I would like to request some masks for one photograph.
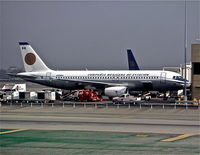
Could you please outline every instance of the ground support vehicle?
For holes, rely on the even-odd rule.
[[[95,102],[99,102],[103,101],[103,98],[98,95],[98,93],[92,90],[88,89],[83,89],[81,90],[77,90],[64,96],[63,95],[63,100],[68,101],[86,101]]]
[[[113,101],[114,104],[128,104],[126,103],[130,104],[134,104],[140,102],[141,102],[141,97],[136,97],[132,96],[129,94],[124,94],[119,97],[114,97],[112,101]]]

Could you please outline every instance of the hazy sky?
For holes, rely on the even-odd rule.
[[[184,1],[149,1],[128,1],[124,2],[120,1],[98,1],[94,2],[81,0],[82,1],[29,1],[27,2],[14,0],[16,1],[0,1],[0,61],[1,68],[7,68],[11,66],[23,67],[21,55],[18,45],[19,41],[28,41],[49,67],[53,69],[104,69],[108,70],[113,69],[128,69],[126,49],[130,47],[133,51],[140,68],[147,69],[158,69],[164,66],[178,66],[184,62]],[[188,49],[188,61],[190,61],[190,49],[191,43],[200,43],[195,39],[200,38],[200,1],[187,1]]]

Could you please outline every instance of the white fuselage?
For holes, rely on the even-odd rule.
[[[37,72],[29,72],[19,73],[18,75],[24,76],[24,79],[34,82],[53,87],[72,90],[75,89],[92,88],[103,89],[107,87],[116,86],[122,86],[126,87],[130,90],[134,90],[138,91],[147,90],[163,91],[172,90],[178,90],[183,88],[184,82],[183,80],[178,80],[173,78],[180,75],[176,73],[167,71],[160,71],[152,70],[153,71],[146,70],[134,71],[126,70],[122,70],[100,71],[102,70],[94,71],[59,71],[47,70],[49,71]]]

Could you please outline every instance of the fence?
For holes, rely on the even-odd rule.
[[[36,106],[45,107],[61,107],[66,108],[64,107],[82,108],[106,108],[106,109],[110,108],[114,108],[118,109],[121,108],[125,108],[130,109],[135,108],[144,109],[142,108],[157,109],[155,108],[160,109],[200,109],[200,105],[195,105],[187,103],[183,104],[179,104],[178,102],[173,104],[163,103],[146,103],[128,104],[114,104],[109,102],[105,103],[97,102],[84,102],[86,103],[80,102],[67,102],[51,103],[37,102],[39,103],[30,102],[26,103],[20,102],[14,102],[16,103],[11,102],[7,102],[1,103],[0,101],[0,107],[5,106],[11,106],[30,107]]]

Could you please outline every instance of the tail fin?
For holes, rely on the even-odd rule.
[[[128,60],[129,70],[140,70],[136,61],[131,50],[132,49],[127,49]]]
[[[37,54],[33,49],[29,43],[25,42],[19,42],[19,44],[22,55],[24,66],[26,72],[43,71],[49,70],[49,69]]]

